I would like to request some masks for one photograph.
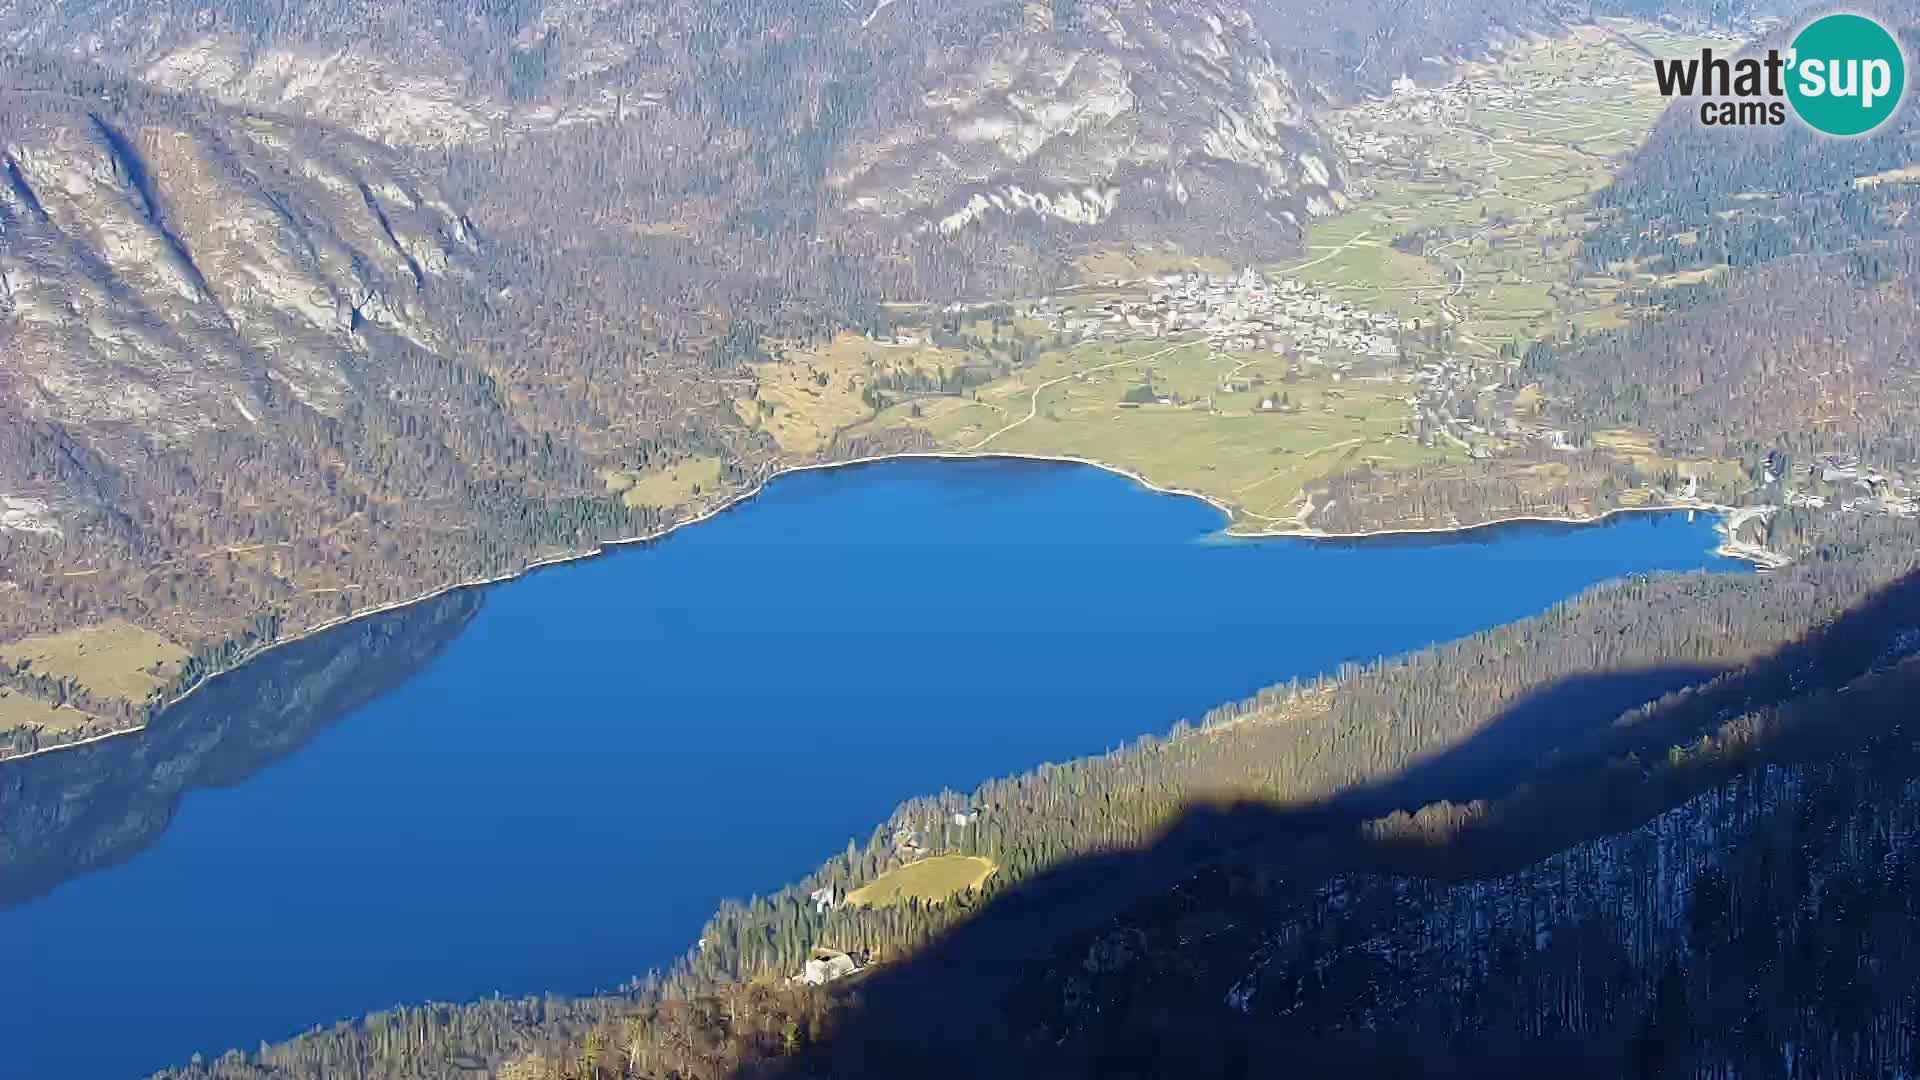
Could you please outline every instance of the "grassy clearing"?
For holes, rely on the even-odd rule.
[[[1404,435],[1408,420],[1405,384],[1390,381],[1336,380],[1332,373],[1274,353],[1212,353],[1202,343],[1146,359],[1169,344],[1109,343],[1088,344],[1049,356],[1016,376],[981,389],[978,401],[954,401],[938,411],[927,410],[921,422],[946,448],[970,449],[992,434],[984,449],[1084,457],[1128,468],[1159,485],[1199,491],[1260,520],[1288,517],[1312,484],[1366,461],[1388,469],[1443,459],[1458,451],[1424,449]],[[1041,391],[1032,419],[1008,430],[1008,425],[1028,415],[1036,387],[1075,372],[1080,375]],[[1170,404],[1123,402],[1128,392],[1146,386]],[[1106,367],[1131,355],[1137,362]]]
[[[982,358],[965,351],[934,346],[916,337],[897,343],[878,341],[845,331],[824,346],[786,351],[776,361],[753,365],[756,385],[752,396],[734,400],[734,409],[744,422],[771,435],[783,451],[803,455],[814,454],[829,445],[838,432],[871,419],[874,410],[866,395],[877,376],[917,372],[935,375],[980,362]]]
[[[156,633],[119,620],[98,624],[0,645],[0,662],[15,664],[27,660],[32,671],[56,678],[73,680],[95,697],[122,699],[137,704],[168,682],[190,654],[187,650]]]
[[[916,900],[924,904],[941,903],[967,890],[980,887],[998,870],[997,865],[990,860],[976,856],[944,855],[929,858],[888,871],[867,885],[853,891],[846,896],[848,906],[888,906]]]
[[[1663,287],[1672,287],[1705,284],[1723,277],[1726,269],[1724,265],[1714,265],[1687,271],[1679,271],[1657,276],[1652,280],[1655,285]]]
[[[850,333],[845,333],[819,349],[791,352],[770,363],[754,365],[755,396],[735,400],[735,411],[743,421],[770,434],[785,452],[810,455],[828,445],[837,431],[867,416],[871,411],[863,398],[870,362],[867,355],[879,348],[878,344]]]
[[[626,506],[638,508],[644,506],[666,507],[682,505],[702,494],[721,488],[721,460],[716,457],[702,457],[687,460],[666,468],[643,470],[609,470],[603,474],[609,494],[619,494]]]
[[[1646,434],[1625,430],[1594,432],[1591,437],[1594,446],[1610,456],[1629,463],[1644,477],[1651,479],[1670,472],[1677,477],[1696,476],[1702,485],[1724,489],[1740,487],[1746,480],[1743,467],[1736,461],[1680,458],[1660,453]]]
[[[0,732],[23,728],[35,728],[48,733],[64,732],[98,721],[99,717],[68,707],[57,707],[11,690],[0,688]]]

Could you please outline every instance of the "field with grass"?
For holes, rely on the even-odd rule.
[[[941,903],[969,889],[978,888],[999,869],[991,860],[975,856],[943,855],[925,859],[888,871],[867,885],[848,894],[845,903],[852,906],[890,906],[916,900],[924,904]]]
[[[183,648],[155,632],[116,620],[53,634],[27,638],[0,646],[0,662],[14,667],[24,661],[32,672],[60,679],[70,679],[95,696],[139,703],[170,680],[190,654]]]
[[[15,669],[24,664],[28,672],[60,680],[70,680],[98,700],[118,699],[138,706],[172,679],[189,655],[185,649],[157,633],[117,620],[48,635],[27,638],[0,646],[0,667]],[[44,732],[66,731],[91,724],[101,719],[71,707],[56,707],[17,691],[0,689],[0,732],[21,728],[36,728]]]
[[[754,365],[755,386],[753,396],[734,400],[735,412],[744,422],[771,435],[784,452],[800,455],[814,454],[830,445],[838,432],[871,419],[874,411],[867,394],[878,378],[919,375],[936,377],[984,360],[972,352],[933,345],[917,334],[898,342],[880,341],[845,331],[823,346],[779,350],[774,361]]]
[[[1235,509],[1243,524],[1262,526],[1289,520],[1311,483],[1366,461],[1388,468],[1439,459],[1449,452],[1424,449],[1406,435],[1406,388],[1393,381],[1346,379],[1277,354],[1216,352],[1202,339],[1185,342],[1091,342],[1055,354],[979,391],[977,400],[950,399],[913,422],[900,415],[883,415],[877,423],[918,423],[949,449],[1076,456],[1131,469],[1159,486],[1201,492]],[[1129,402],[1142,388],[1150,391],[1153,401]]]
[[[1452,327],[1451,346],[1469,355],[1497,356],[1504,344],[1515,350],[1574,325],[1583,331],[1621,325],[1620,289],[1649,282],[1572,275],[1578,239],[1587,226],[1588,198],[1607,184],[1618,161],[1640,144],[1668,103],[1653,84],[1651,57],[1696,53],[1705,41],[1619,20],[1602,20],[1601,27],[1523,49],[1495,64],[1466,65],[1461,75],[1477,85],[1504,87],[1511,93],[1457,93],[1458,112],[1429,118],[1396,115],[1384,108],[1352,110],[1335,122],[1390,149],[1361,168],[1367,193],[1349,211],[1315,222],[1308,236],[1309,258],[1272,268],[1376,309],[1435,320]]]
[[[1076,271],[1083,280],[1095,282],[1108,280],[1131,281],[1175,271],[1193,270],[1223,275],[1231,273],[1234,268],[1224,259],[1191,255],[1172,245],[1132,244],[1101,249],[1087,254],[1075,260]]]
[[[684,505],[703,493],[718,490],[722,484],[722,461],[716,457],[699,457],[680,462],[668,467],[642,470],[611,470],[603,475],[609,494],[619,494],[626,506],[638,508],[643,506],[670,507]]]
[[[57,707],[13,690],[0,687],[0,732],[21,728],[33,728],[45,733],[58,733],[70,731],[98,721],[98,717],[67,706]]]

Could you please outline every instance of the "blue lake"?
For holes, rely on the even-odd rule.
[[[158,840],[119,864],[79,875],[0,915],[0,1077],[128,1076],[402,1002],[611,987],[681,954],[721,899],[776,889],[873,829],[902,799],[1112,747],[1287,678],[1459,636],[1539,611],[1593,583],[1640,571],[1740,568],[1710,553],[1717,540],[1705,515],[1629,515],[1599,527],[1514,526],[1443,538],[1338,543],[1220,538],[1221,516],[1198,500],[1158,495],[1094,468],[1002,461],[894,463],[787,476],[746,505],[656,544],[557,568],[487,590],[473,620],[424,666],[271,764],[189,793]]]

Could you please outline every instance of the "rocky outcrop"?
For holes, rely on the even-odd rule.
[[[430,349],[440,335],[416,295],[427,278],[456,273],[473,248],[467,225],[434,190],[372,146],[325,135],[296,123],[257,116],[207,119],[192,112],[116,111],[75,100],[16,103],[4,118],[5,185],[0,187],[0,278],[11,323],[0,372],[26,416],[104,435],[95,446],[167,445],[211,428],[260,425],[274,395],[287,394],[322,414],[336,413],[349,395],[359,327],[372,323]]]
[[[102,5],[61,0],[21,0],[0,5],[0,37],[9,47],[106,62],[152,86],[200,94],[227,102],[320,118],[387,145],[445,147],[500,133],[591,119],[611,111],[611,106],[520,103],[495,90],[476,88],[475,60],[463,46],[463,30],[486,26],[464,27],[441,11],[408,10],[410,5],[361,2],[332,5],[327,16],[309,12],[284,20],[227,15],[201,5]]]
[[[1340,165],[1311,120],[1320,94],[1282,63],[1258,21],[1268,0],[1013,0],[957,5],[901,0],[852,11],[833,4],[799,11],[753,4],[734,14],[692,10],[654,0],[550,0],[462,18],[424,0],[382,6],[359,0],[292,21],[243,20],[175,5],[151,5],[136,14],[72,0],[18,0],[0,5],[0,41],[100,61],[151,86],[206,95],[231,104],[306,115],[391,145],[415,148],[476,147],[582,125],[626,127],[724,161],[751,141],[770,159],[790,156],[807,172],[823,150],[828,196],[857,228],[950,236],[995,219],[1022,219],[1123,234],[1145,222],[1218,217],[1293,235],[1306,217],[1340,205]],[[788,155],[767,140],[822,142]],[[779,92],[758,93],[758,80],[780,85]]]
[[[1312,216],[1342,205],[1341,161],[1314,123],[1326,100],[1381,89],[1397,71],[1474,54],[1551,21],[1552,15],[1515,0],[1436,5],[1374,0],[1349,5],[1313,0],[920,0],[798,5],[756,0],[720,8],[661,0],[535,0],[476,6],[421,0],[348,0],[277,19],[251,14],[252,5],[100,4],[85,0],[0,1],[0,38],[8,47],[84,58],[151,85],[253,108],[305,115],[396,147],[493,155],[507,145],[576,128],[676,150],[698,178],[777,198],[816,188],[836,226],[940,239],[1006,220],[1064,227],[1072,239],[1257,239],[1287,244]],[[679,196],[676,223],[698,219],[709,190]],[[683,181],[653,175],[646,186],[668,189]]]
[[[1029,215],[1076,227],[1252,211],[1271,227],[1291,236],[1310,214],[1328,212],[1342,203],[1337,162],[1310,117],[1317,96],[1276,63],[1269,43],[1240,3],[1115,0],[1074,5],[1071,25],[1062,26],[1053,5],[1029,2],[1021,27],[995,37],[987,49],[953,58],[923,90],[918,107],[898,122],[864,133],[843,153],[831,179],[851,215],[888,218],[917,230],[953,234],[994,217]],[[1220,203],[1204,205],[1202,190]]]

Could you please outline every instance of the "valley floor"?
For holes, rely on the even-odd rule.
[[[1351,207],[1313,224],[1304,260],[1238,271],[1172,250],[1135,248],[1081,261],[1083,273],[1109,273],[1052,296],[952,313],[875,338],[851,334],[765,365],[757,399],[736,405],[793,451],[822,451],[853,440],[912,436],[945,453],[1003,452],[1093,463],[1211,502],[1228,514],[1234,533],[1350,536],[1451,530],[1505,521],[1591,521],[1628,509],[1737,507],[1763,501],[1742,461],[1670,455],[1636,430],[1567,431],[1534,380],[1535,351],[1567,334],[1603,332],[1632,320],[1631,294],[1679,283],[1627,264],[1606,278],[1579,270],[1579,241],[1593,213],[1590,202],[1665,109],[1647,58],[1731,44],[1613,19],[1565,36],[1534,43],[1492,63],[1467,65],[1445,86],[1397,85],[1393,96],[1337,113],[1330,124],[1354,164]],[[1754,539],[1767,514],[1750,510],[1733,523],[1727,550],[1770,564],[1780,559]],[[1900,495],[1884,508],[1920,512]]]

